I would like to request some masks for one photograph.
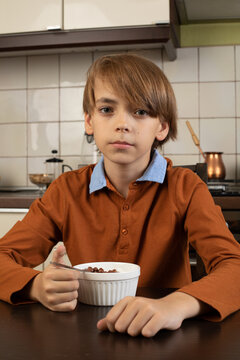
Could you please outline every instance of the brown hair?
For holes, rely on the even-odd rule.
[[[88,71],[88,76],[84,92],[83,105],[83,111],[91,115],[95,107],[94,84],[96,78],[100,78],[108,82],[116,93],[130,104],[138,107],[141,106],[148,111],[150,116],[159,118],[161,122],[167,122],[169,125],[169,132],[166,138],[162,141],[155,140],[153,147],[159,147],[170,138],[174,140],[177,134],[177,117],[176,102],[173,90],[169,82],[164,74],[159,67],[149,60],[134,54],[116,54],[99,57],[92,65]]]

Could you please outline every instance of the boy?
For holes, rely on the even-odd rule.
[[[91,165],[76,171],[65,173],[53,182],[42,198],[35,201],[26,217],[15,225],[11,231],[2,238],[0,249],[1,268],[0,281],[0,298],[11,303],[38,301],[53,311],[70,311],[76,307],[78,283],[76,271],[67,271],[50,265],[41,273],[31,268],[44,261],[54,244],[62,240],[66,246],[59,246],[53,256],[53,261],[61,261],[66,250],[72,264],[95,261],[123,261],[137,263],[142,267],[139,286],[175,288],[179,290],[161,299],[149,299],[137,297],[126,297],[113,307],[105,318],[100,320],[96,326],[101,330],[126,332],[132,336],[141,334],[147,337],[153,336],[161,329],[178,329],[184,319],[202,314],[209,319],[219,321],[238,309],[240,304],[240,247],[227,228],[221,212],[215,205],[206,185],[190,169],[172,168],[171,161],[165,159],[154,150],[156,146],[176,137],[176,108],[174,94],[168,81],[160,69],[148,60],[134,55],[124,55],[100,57],[90,68],[84,95],[85,128],[87,134],[92,135],[103,157],[97,165]],[[194,247],[203,259],[208,275],[196,282],[192,282],[188,255],[189,243]]]

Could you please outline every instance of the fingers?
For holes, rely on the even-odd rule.
[[[58,303],[60,304],[56,304],[52,307],[49,307],[50,310],[57,312],[68,312],[72,311],[76,308],[78,300],[76,299],[71,300],[73,301]]]
[[[151,337],[155,335],[160,329],[165,328],[163,325],[161,317],[155,314],[147,323],[146,321],[145,327],[144,325],[141,331],[141,334],[146,337]]]
[[[122,333],[125,332],[132,336],[136,336],[140,334],[146,337],[153,337],[159,330],[164,329],[176,330],[180,327],[183,319],[179,315],[179,308],[178,303],[174,303],[174,305],[167,301],[137,297],[126,297],[114,306],[109,312],[105,318],[100,320],[97,324],[97,328],[100,330],[108,330],[112,332],[117,331]]]
[[[55,250],[53,253],[52,261],[54,262],[63,263],[64,263],[64,256],[66,253],[66,249],[64,245],[65,244],[60,244]]]
[[[138,310],[136,313],[136,315],[132,321],[128,326],[127,329],[128,334],[132,336],[136,336],[140,334],[141,334],[148,337],[153,336],[159,330],[161,325],[160,320],[157,324],[158,328],[153,329],[156,331],[152,331],[152,333],[148,335],[148,326],[152,330],[152,321],[154,317],[154,312],[155,314],[153,307],[149,304],[145,306],[141,306],[141,304],[138,304]],[[147,330],[145,331],[146,326]]]
[[[79,279],[80,273],[76,271],[70,269],[66,269],[60,268],[50,264],[43,272],[36,276],[32,284],[30,292],[31,297],[33,300],[41,302],[44,306],[54,311],[70,311],[74,310],[77,304],[79,283]],[[53,260],[58,262],[62,262],[62,258],[65,253],[65,247],[61,245],[55,251],[53,255]]]
[[[78,280],[80,276],[80,273],[74,270],[66,269],[59,268],[54,265],[51,264],[44,270],[45,278],[50,280],[57,281],[65,281]]]
[[[98,329],[104,331],[104,330],[108,330],[111,332],[115,332],[116,328],[116,324],[117,320],[126,308],[129,303],[129,302],[133,301],[134,298],[132,297],[125,297],[116,304],[109,312],[106,317],[106,318],[100,320],[97,324]],[[120,327],[118,331],[122,330],[120,329]],[[120,331],[123,332],[124,332],[124,330]]]
[[[38,293],[40,293],[39,297],[39,301],[45,306],[50,309],[56,311],[70,311],[74,309],[77,304],[79,283],[78,279],[73,279],[76,275],[72,274],[66,274],[67,278],[64,274],[72,271],[55,269],[55,273],[58,275],[51,279],[47,273],[46,277],[42,280],[41,286]],[[63,273],[63,277],[60,276],[60,272]]]
[[[139,335],[144,327],[152,318],[155,310],[151,302],[147,302],[145,298],[138,297],[136,298],[132,298],[128,301],[127,305],[124,310],[116,320],[114,327],[117,331],[122,332],[127,332],[130,336],[135,336]],[[110,315],[109,322],[114,321],[114,317],[113,319]]]
[[[76,291],[72,291],[74,292],[61,293],[53,294],[55,293],[49,294],[48,293],[47,300],[47,306],[50,310],[57,311],[70,311],[74,310],[77,304],[78,292]]]
[[[126,306],[118,317],[115,322],[115,328],[117,331],[122,333],[127,332],[131,335],[134,336],[138,335],[138,330],[136,330],[140,328],[140,321],[141,319],[144,325],[145,321],[145,317],[142,316],[142,310],[141,312],[142,302],[142,298],[132,298],[134,297],[130,298],[131,299],[126,298],[127,302]],[[114,321],[114,318],[110,316],[109,318],[110,322]],[[121,311],[119,308],[119,312]]]
[[[43,276],[42,287],[43,291],[42,296],[42,302],[45,306],[54,311],[71,311],[76,307],[77,303],[79,283],[79,273],[73,270],[64,269],[49,265],[45,270]]]
[[[74,279],[72,280],[68,280],[64,281],[64,280],[57,281],[55,280],[51,281],[47,281],[45,284],[45,290],[47,294],[52,294],[56,293],[57,294],[66,293],[70,293],[78,290],[79,286],[79,281]]]

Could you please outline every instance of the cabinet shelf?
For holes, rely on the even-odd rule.
[[[179,39],[172,24],[162,24],[160,25],[153,25],[137,27],[102,28],[95,29],[67,30],[48,31],[40,32],[14,34],[0,35],[0,54],[8,52],[40,50],[59,49],[89,49],[100,49],[107,46],[134,46],[139,44],[163,47],[170,61],[176,59],[176,49],[179,45]]]

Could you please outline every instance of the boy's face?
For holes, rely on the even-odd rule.
[[[85,129],[87,134],[93,134],[97,147],[104,155],[104,160],[121,165],[127,165],[134,164],[137,166],[147,166],[150,158],[151,147],[155,139],[162,141],[167,136],[169,128],[167,123],[161,124],[159,118],[150,117],[146,111],[140,107],[134,107],[129,104],[114,91],[109,83],[100,79],[96,79],[94,88],[95,102],[95,108],[91,115],[85,113]]]

